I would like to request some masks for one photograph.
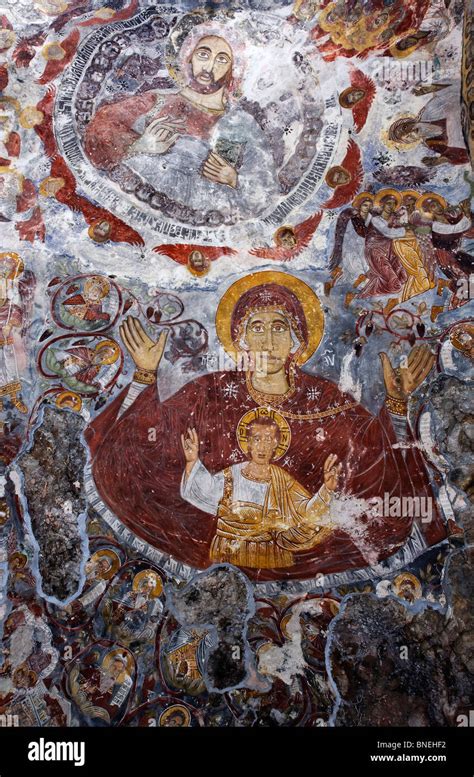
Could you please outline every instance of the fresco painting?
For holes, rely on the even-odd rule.
[[[0,7],[0,317],[0,442],[0,715],[16,717],[19,727],[190,727],[459,726],[469,707],[468,632],[473,626],[468,607],[472,509],[473,213],[472,14],[460,0],[356,0],[350,3],[324,0],[152,3],[147,0],[4,0]],[[429,656],[404,661],[397,646],[421,644],[428,626],[443,655],[432,673]],[[356,699],[361,678],[365,688],[362,714]],[[446,619],[453,625],[441,641]]]

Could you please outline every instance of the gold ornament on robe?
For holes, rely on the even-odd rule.
[[[332,525],[327,518],[329,502],[329,493],[323,485],[319,496],[310,507],[312,495],[288,473],[277,465],[270,465],[270,478],[263,506],[252,502],[233,501],[233,480],[230,468],[224,469],[224,494],[218,508],[218,519],[216,533],[213,539],[210,552],[211,560],[215,562],[225,562],[244,567],[266,569],[290,567],[294,565],[294,553],[311,549],[328,537],[332,530]]]

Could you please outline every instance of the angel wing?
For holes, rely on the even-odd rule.
[[[36,189],[33,183],[30,179],[24,179],[21,193],[17,196],[16,205],[16,209],[18,213],[24,213],[31,209],[37,203],[37,194]]]
[[[76,180],[61,156],[57,155],[54,159],[51,168],[51,176],[62,178],[66,183],[56,194],[56,199],[75,211],[81,212],[89,225],[101,220],[107,221],[111,227],[109,238],[112,242],[126,242],[132,245],[144,245],[144,241],[140,234],[124,222],[105,209],[94,205],[84,197],[76,193]]]
[[[362,183],[364,173],[361,162],[361,153],[357,144],[350,138],[348,145],[347,151],[341,166],[348,172],[351,177],[350,181],[346,184],[337,186],[333,196],[323,205],[324,208],[333,209],[341,206],[352,200],[359,189]]]
[[[46,32],[41,32],[41,33],[25,38],[20,39],[13,52],[13,59],[18,67],[29,67],[30,63],[37,53],[35,48],[43,44],[46,37]]]
[[[35,131],[41,140],[46,153],[49,158],[52,158],[57,152],[56,140],[54,134],[52,124],[52,117],[54,106],[54,102],[56,91],[54,86],[50,85],[41,101],[37,104],[37,108],[44,116],[43,120],[40,124],[35,126]]]
[[[173,245],[163,244],[153,248],[153,251],[159,254],[167,256],[180,264],[186,264],[188,260],[189,256],[192,251],[199,251],[207,258],[212,261],[216,260],[222,256],[237,254],[237,251],[229,247],[204,246],[191,244],[179,244]]]
[[[106,19],[106,23],[116,22],[118,21],[125,20],[132,16],[138,8],[138,0],[132,0],[130,4],[120,11],[118,11],[112,16]],[[96,24],[104,24],[104,18],[99,15],[80,23],[79,26],[85,27],[92,26]]]
[[[69,36],[63,40],[60,44],[65,53],[64,57],[60,60],[52,60],[48,62],[41,76],[37,81],[37,83],[44,85],[55,79],[65,68],[71,61],[77,48],[80,38],[80,32],[76,29],[71,32]]]
[[[4,91],[8,85],[9,79],[8,70],[6,66],[1,64],[0,69],[0,91]]]
[[[333,250],[330,257],[328,267],[330,271],[332,271],[339,267],[342,262],[343,257],[342,254],[343,243],[348,224],[350,220],[357,212],[355,208],[349,207],[342,210],[337,219],[334,238],[334,243]]]
[[[294,227],[295,236],[297,243],[293,248],[287,248],[282,246],[272,247],[264,247],[252,249],[249,254],[264,258],[271,259],[277,261],[287,261],[298,255],[304,248],[308,246],[322,218],[323,211],[318,211],[313,215]]]
[[[376,93],[376,87],[375,82],[362,71],[352,67],[351,72],[351,86],[364,91],[365,97],[353,106],[352,111],[356,132],[360,132],[365,124]]]
[[[67,9],[54,20],[50,26],[50,28],[56,32],[60,32],[68,23],[70,21],[90,11],[92,4],[92,0],[84,0],[84,2],[79,0],[71,3],[69,3]]]

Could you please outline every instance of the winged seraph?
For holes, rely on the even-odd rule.
[[[22,67],[27,68],[37,53],[36,48],[44,43],[47,33],[45,32],[41,32],[29,37],[19,39],[12,56],[17,67]]]
[[[153,251],[161,255],[164,255],[172,259],[176,262],[187,266],[188,270],[195,275],[204,275],[209,271],[211,262],[216,260],[223,256],[237,255],[237,251],[229,247],[223,246],[207,246],[191,244],[177,244],[173,245],[163,244],[158,246],[154,247]]]
[[[326,182],[330,187],[336,189],[333,195],[323,206],[324,208],[331,209],[337,208],[351,201],[360,188],[363,180],[364,173],[361,161],[361,153],[358,145],[350,138],[348,145],[346,154],[341,164],[330,168],[327,173],[325,178]]]
[[[51,169],[51,176],[62,179],[65,183],[57,192],[55,196],[58,201],[64,204],[72,210],[81,212],[90,226],[89,235],[96,242],[101,243],[109,241],[116,242],[126,242],[132,245],[144,246],[144,241],[140,234],[120,219],[105,209],[95,205],[76,192],[76,180],[62,157],[58,155],[53,158]]]
[[[46,55],[48,60],[41,77],[37,79],[37,83],[44,85],[54,80],[66,67],[72,60],[76,51],[80,38],[80,34],[78,30],[73,30],[64,40],[53,43],[49,45],[46,50]]]
[[[376,86],[374,81],[362,71],[351,66],[351,74],[350,72],[351,85],[340,94],[339,98],[339,102],[342,107],[352,111],[355,127],[357,133],[361,131],[365,124],[376,93]]]
[[[319,211],[307,219],[294,227],[290,226],[283,226],[278,229],[274,235],[275,247],[264,247],[252,249],[249,254],[262,258],[271,259],[277,261],[288,261],[297,256],[303,249],[309,245],[314,234],[321,220],[323,212]]]

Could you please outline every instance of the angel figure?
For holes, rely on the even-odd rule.
[[[265,247],[251,249],[250,254],[262,258],[271,259],[277,261],[289,261],[298,255],[303,249],[309,245],[314,234],[321,220],[323,212],[319,211],[304,221],[294,227],[288,225],[282,226],[275,232],[274,236],[275,248]]]
[[[352,111],[355,128],[357,133],[361,131],[365,124],[376,93],[376,86],[373,80],[360,70],[351,67],[351,85],[342,92],[339,97],[339,102],[342,108],[349,109]]]
[[[158,254],[167,256],[176,262],[185,265],[190,273],[196,276],[202,276],[208,273],[212,262],[218,259],[222,256],[228,256],[237,254],[237,250],[227,247],[205,246],[190,244],[180,244],[172,245],[162,244],[154,248],[153,251]]]
[[[341,165],[334,166],[329,169],[325,177],[326,184],[335,190],[334,194],[329,200],[324,203],[323,207],[329,209],[337,208],[347,203],[352,200],[360,188],[363,179],[364,173],[361,161],[361,153],[357,144],[350,138],[346,153]]]

